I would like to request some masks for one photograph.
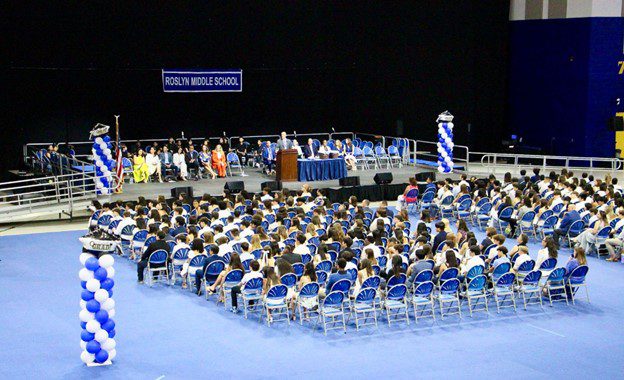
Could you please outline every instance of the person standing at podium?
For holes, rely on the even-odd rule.
[[[306,146],[304,147],[303,151],[305,158],[309,159],[317,157],[317,150],[313,143],[313,139],[309,138]]]
[[[292,140],[288,139],[286,136],[286,132],[282,131],[284,132],[281,132],[281,138],[277,140],[277,149],[280,150],[291,149],[293,148],[293,144]]]

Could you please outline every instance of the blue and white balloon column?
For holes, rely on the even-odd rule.
[[[453,163],[453,149],[454,145],[453,140],[453,122],[452,124],[453,116],[447,110],[445,112],[439,115],[437,120],[438,124],[438,141],[437,145],[438,159],[438,171],[441,173],[448,173],[452,172],[454,164]]]
[[[81,360],[88,365],[95,365],[110,364],[116,355],[115,324],[113,318],[115,314],[115,302],[112,297],[115,271],[113,267],[114,259],[111,254],[103,254],[98,259],[95,255],[88,253],[82,253],[79,258],[84,267],[79,272],[82,288],[80,305],[81,309],[79,316],[82,328],[80,345],[82,349]]]
[[[110,137],[106,135],[95,137],[92,151],[96,175],[95,183],[98,194],[108,194],[111,192],[112,180],[111,172],[114,171],[115,166],[115,162],[112,156]]]

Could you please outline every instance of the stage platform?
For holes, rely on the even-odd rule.
[[[143,196],[149,199],[155,198],[159,195],[164,195],[169,198],[173,187],[192,186],[194,195],[196,197],[207,193],[211,195],[222,195],[225,183],[229,181],[245,181],[245,190],[249,192],[261,192],[261,183],[275,180],[275,176],[269,176],[262,173],[260,169],[254,168],[248,168],[245,170],[246,176],[235,175],[231,177],[211,179],[204,179],[197,181],[185,181],[157,183],[124,184],[123,194],[116,194],[111,196],[111,200],[136,200],[138,196]],[[411,166],[404,166],[400,168],[349,171],[348,176],[360,176],[360,185],[371,185],[375,184],[374,179],[375,174],[381,172],[391,172],[393,175],[393,184],[402,183],[407,183],[409,177],[413,177],[417,173],[433,171],[431,169]],[[339,180],[330,180],[328,181],[321,181],[307,182],[314,188],[339,188]],[[283,187],[292,190],[299,190],[305,182],[296,182],[283,182]]]

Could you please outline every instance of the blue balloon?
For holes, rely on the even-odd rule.
[[[98,259],[94,257],[91,257],[87,259],[85,263],[85,267],[89,270],[94,271],[98,269],[99,268],[99,264]]]
[[[101,282],[100,287],[106,290],[110,290],[113,288],[114,284],[114,280],[111,278],[107,278],[102,281]]]
[[[105,268],[101,267],[99,267],[94,273],[94,277],[100,281],[103,281],[107,276],[107,272]]]
[[[82,329],[86,329],[86,322],[81,322],[80,325]]]
[[[107,311],[101,309],[95,313],[95,319],[102,324],[106,322],[109,318],[109,315]]]
[[[102,329],[103,329],[110,333],[115,328],[115,324],[114,320],[109,318],[105,323],[101,325]]]
[[[110,137],[107,135],[105,135],[102,139],[107,143],[110,141]]]
[[[108,332],[109,336],[109,338],[114,338],[116,334],[116,330],[112,329],[114,330]]]
[[[95,354],[95,361],[98,363],[102,363],[106,362],[109,356],[108,352],[105,350],[101,349],[100,351]]]
[[[92,299],[86,303],[86,309],[90,312],[95,313],[100,310],[100,303],[94,299]]]
[[[94,299],[94,292],[91,292],[87,290],[83,290],[81,294],[81,299],[85,301],[89,301]]]
[[[86,289],[86,281],[81,281],[81,287],[84,289]]]
[[[81,333],[81,339],[86,342],[92,341],[94,339],[95,335],[96,334],[92,333],[89,332],[85,329],[83,329]]]
[[[109,293],[109,298],[112,298],[113,296],[113,290],[111,289],[107,289],[108,295]]]
[[[100,343],[95,340],[91,340],[90,342],[89,340],[86,346],[86,349],[89,353],[94,354],[98,353],[101,350]]]

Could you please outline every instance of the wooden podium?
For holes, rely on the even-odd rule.
[[[284,150],[280,150],[277,152],[276,175],[276,181],[298,181],[298,168],[297,164],[298,152],[296,149],[286,149]]]

